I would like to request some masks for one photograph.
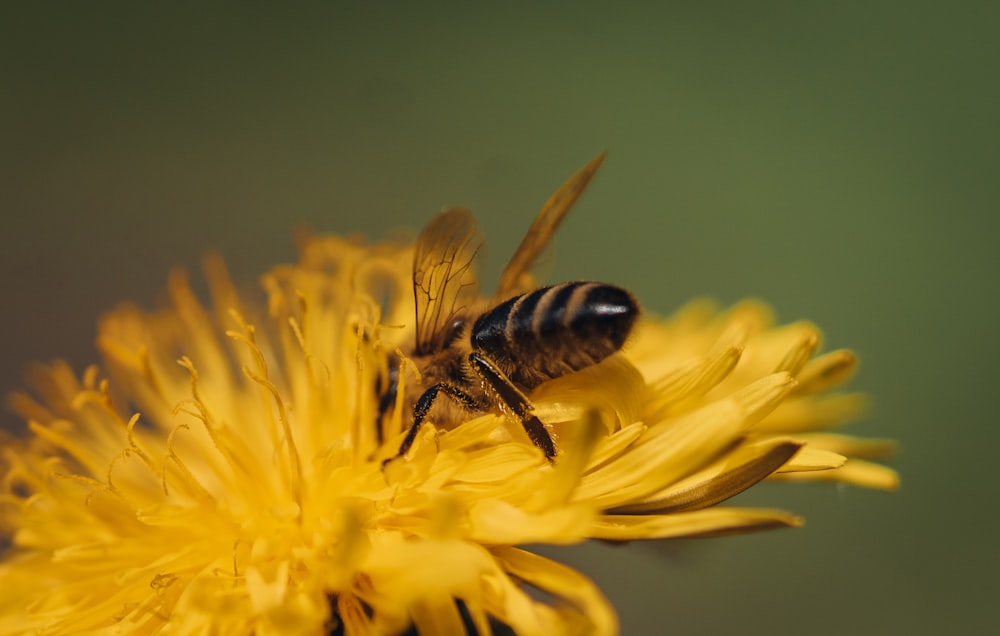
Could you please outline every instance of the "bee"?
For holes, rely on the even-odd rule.
[[[412,406],[412,420],[397,453],[382,464],[403,456],[411,447],[423,422],[434,411],[436,421],[452,426],[470,413],[499,412],[521,424],[532,442],[551,463],[558,453],[551,435],[535,413],[527,394],[541,383],[596,364],[622,348],[639,314],[638,304],[627,290],[608,284],[592,282],[570,282],[537,288],[529,272],[543,249],[547,246],[557,227],[605,159],[603,152],[574,174],[544,205],[501,275],[494,298],[480,299],[474,264],[483,242],[470,211],[460,208],[447,209],[429,223],[416,240],[412,277],[416,314],[414,346],[407,356],[416,364],[424,381],[420,387],[407,385],[405,403]],[[393,360],[379,407],[379,433],[383,418],[396,399],[400,365]]]

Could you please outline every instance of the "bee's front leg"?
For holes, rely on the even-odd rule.
[[[455,400],[468,410],[476,410],[478,406],[474,398],[464,391],[453,385],[446,383],[438,383],[427,389],[417,401],[414,407],[414,418],[398,451],[394,456],[383,461],[383,468],[391,461],[404,455],[412,445],[419,431],[421,425],[438,396],[441,392]]]

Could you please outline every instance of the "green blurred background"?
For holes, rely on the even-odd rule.
[[[271,264],[293,259],[292,227],[380,236],[399,226],[418,227],[445,204],[474,208],[492,244],[486,276],[496,274],[543,200],[573,171],[603,148],[610,152],[605,167],[559,236],[551,279],[597,278],[631,287],[650,310],[667,314],[692,296],[708,294],[728,303],[752,294],[770,300],[783,320],[809,318],[825,328],[828,347],[853,347],[862,355],[863,369],[852,386],[874,394],[875,410],[853,433],[899,438],[903,489],[893,494],[827,486],[765,486],[744,502],[787,507],[808,517],[805,529],[673,545],[668,548],[587,546],[555,551],[596,579],[620,610],[625,634],[788,634],[981,633],[996,625],[998,509],[995,470],[998,316],[996,295],[999,83],[998,10],[993,3],[761,3],[715,2],[656,8],[598,3],[484,9],[467,4],[267,9],[250,3],[237,9],[87,5],[0,9],[0,293],[0,391],[14,389],[28,361],[65,357],[78,368],[93,360],[95,318],[122,298],[157,303],[170,266],[196,267],[206,249],[222,251],[238,278],[251,281]]]

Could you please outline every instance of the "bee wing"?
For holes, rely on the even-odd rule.
[[[575,173],[550,197],[541,210],[501,275],[496,296],[498,300],[503,300],[534,286],[528,275],[539,255],[552,238],[558,226],[601,165],[606,155],[603,151]]]
[[[482,236],[476,227],[474,218],[468,209],[452,208],[439,214],[426,227],[417,238],[413,266],[413,286],[416,310],[416,353],[423,354],[444,347],[450,339],[455,318],[469,309],[477,297],[478,284],[474,266],[476,256],[483,244]]]

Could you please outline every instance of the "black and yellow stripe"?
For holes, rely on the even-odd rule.
[[[615,286],[590,282],[572,282],[540,288],[509,299],[479,317],[472,329],[472,345],[474,350],[484,353],[518,384],[531,388],[544,381],[594,364],[620,349],[631,330],[639,310],[636,302],[628,291]]]

